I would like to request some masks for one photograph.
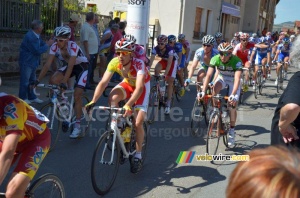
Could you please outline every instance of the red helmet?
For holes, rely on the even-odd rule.
[[[165,35],[159,35],[157,38],[157,42],[160,43],[165,43],[165,45],[168,41],[168,37]]]
[[[249,34],[247,33],[243,33],[240,35],[240,39],[249,39]]]
[[[234,35],[234,37],[239,37],[240,36],[239,32],[236,32]]]

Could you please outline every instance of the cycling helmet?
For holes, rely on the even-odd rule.
[[[253,32],[252,37],[256,38],[258,36],[256,35],[258,34],[254,33]]]
[[[115,50],[118,51],[134,51],[135,49],[135,44],[133,40],[129,40],[128,38],[122,38],[116,42],[115,46]]]
[[[249,34],[247,33],[242,33],[240,37],[240,39],[249,39]]]
[[[167,43],[168,41],[168,37],[165,35],[159,35],[157,38],[157,42],[160,43]]]
[[[213,45],[215,41],[215,38],[211,35],[207,35],[203,37],[202,40],[202,44],[206,44]]]
[[[239,32],[235,32],[237,33],[234,33],[234,37],[239,37],[240,36]]]
[[[290,38],[295,38],[295,35],[291,35]]]
[[[289,38],[285,38],[287,37],[283,38],[283,42],[284,44],[288,44],[290,42]]]
[[[123,38],[125,38],[133,42],[134,43],[136,43],[136,40],[134,36],[132,35],[124,35]]]
[[[218,50],[221,52],[232,52],[233,50],[233,48],[229,42],[224,42],[220,44],[219,43]]]
[[[169,35],[168,38],[168,42],[176,42],[176,36],[174,35]]]
[[[258,43],[266,43],[267,42],[267,38],[265,37],[261,37],[260,39],[259,37]]]
[[[215,38],[221,38],[223,36],[222,33],[218,32],[215,34]]]
[[[54,36],[57,37],[66,37],[70,38],[71,34],[71,29],[67,26],[59,26],[61,27],[56,27],[54,31]]]
[[[185,35],[183,34],[179,34],[178,36],[178,40],[182,40],[185,39]]]

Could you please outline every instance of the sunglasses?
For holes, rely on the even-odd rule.
[[[67,40],[68,39],[56,39],[57,42],[63,42]]]
[[[220,56],[225,56],[226,57],[230,55],[232,54],[228,52],[227,53],[223,52],[219,52]]]
[[[212,45],[203,44],[204,47],[211,47]]]
[[[245,39],[241,40],[241,41],[246,42],[248,40],[243,40]]]
[[[167,42],[170,44],[174,44],[176,42]]]
[[[165,45],[165,43],[158,43],[158,45]]]
[[[115,53],[119,56],[122,54],[124,56],[131,54],[131,52],[127,51],[123,51],[121,52],[117,52]]]

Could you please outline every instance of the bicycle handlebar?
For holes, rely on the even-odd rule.
[[[55,91],[58,90],[60,90],[60,87],[58,85],[48,84],[38,84],[37,86],[33,88],[33,91],[35,95],[39,96],[41,94],[36,92],[36,87],[48,89],[51,89]],[[69,97],[65,96],[65,94],[74,93],[74,90],[65,90],[61,92],[61,97],[65,99]]]

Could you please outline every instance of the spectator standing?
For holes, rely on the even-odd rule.
[[[95,15],[95,21],[93,25],[93,28],[95,32],[97,38],[98,44],[98,49],[97,53],[95,57],[95,59],[93,63],[93,69],[92,67],[93,71],[94,71],[97,65],[99,51],[100,49],[100,37],[98,29],[99,17],[98,15]],[[94,80],[94,72],[92,72],[91,77],[91,84],[97,84]]]
[[[43,25],[42,21],[38,20],[33,20],[31,24],[31,30],[28,31],[22,41],[20,48],[19,62],[20,72],[20,79],[19,98],[30,104],[33,102],[40,103],[44,102],[35,95],[30,87],[30,83],[36,81],[36,69],[40,64],[40,60],[41,54],[47,52],[48,48],[53,44],[54,40],[51,39],[46,43],[42,40],[40,35],[43,29]]]
[[[82,26],[81,30],[80,31],[80,36],[81,48],[84,52],[84,53],[88,60],[89,61],[88,74],[86,86],[87,89],[91,89],[93,88],[91,85],[93,74],[93,67],[96,55],[97,55],[98,51],[98,42],[96,34],[94,30],[93,25],[95,21],[95,14],[92,12],[90,12],[86,14],[86,21]]]
[[[114,35],[113,39],[111,43],[110,50],[109,54],[107,58],[107,62],[109,65],[109,63],[113,58],[115,54],[115,43],[123,37],[122,32],[123,32],[125,28],[125,24],[124,22],[120,22],[119,25],[119,29]],[[116,73],[115,73],[111,80],[114,81],[120,81],[120,75]]]
[[[104,32],[100,41],[100,47],[99,52],[100,60],[99,77],[102,78],[105,71],[106,71],[107,65],[107,58],[110,48],[113,37],[114,34],[118,31],[119,27],[119,25],[114,23],[110,23],[110,26]]]
[[[80,19],[78,14],[73,13],[70,17],[68,25],[70,27],[71,31],[71,36],[69,40],[72,41],[76,42],[75,41],[75,29],[78,23],[78,22]]]

